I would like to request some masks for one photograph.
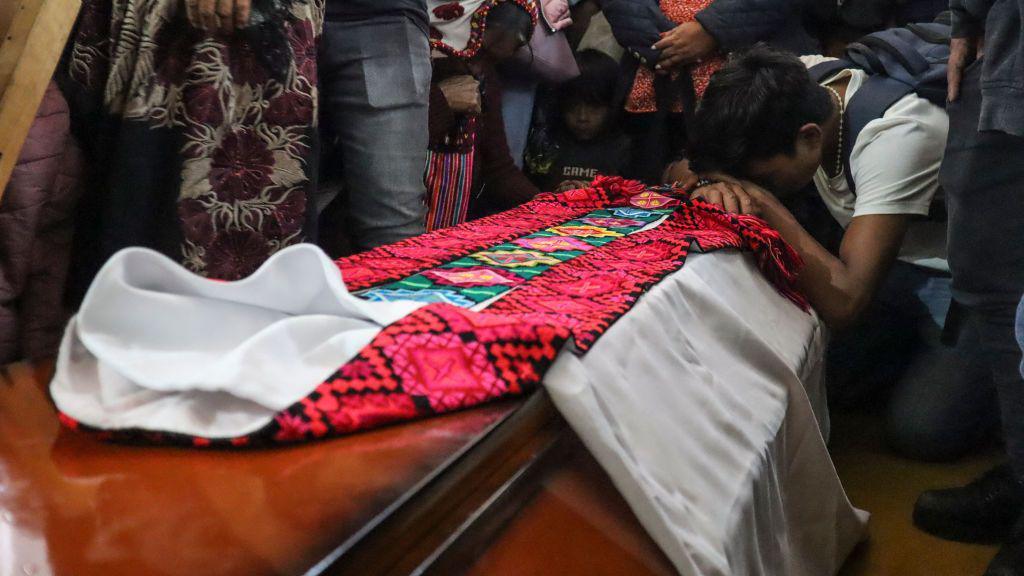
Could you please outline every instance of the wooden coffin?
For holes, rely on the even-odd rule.
[[[672,574],[671,566],[644,531],[602,471],[575,438],[542,391],[522,399],[323,442],[259,451],[209,451],[117,445],[61,428],[45,391],[50,367],[20,364],[6,367],[0,389],[0,551],[0,573],[75,575],[259,575],[554,574]]]

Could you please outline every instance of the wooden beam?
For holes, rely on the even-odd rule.
[[[42,98],[59,60],[80,8],[80,0],[14,0],[13,6],[0,13],[0,17],[11,16],[9,25],[0,45],[0,201]]]
[[[8,1],[6,2],[0,2],[0,39],[4,38],[10,28],[13,18],[19,7],[19,2]]]

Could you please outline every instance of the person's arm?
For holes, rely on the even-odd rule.
[[[643,66],[652,67],[657,63],[660,57],[659,51],[651,47],[662,39],[661,33],[676,29],[676,24],[665,16],[660,9],[658,0],[603,0],[602,11],[611,28],[615,40],[638,62]]]
[[[428,129],[430,146],[435,146],[442,143],[444,139],[450,132],[459,114],[479,114],[481,110],[481,104],[479,82],[470,75],[458,75],[431,84],[428,108]]]
[[[729,185],[726,196],[717,198],[727,210],[753,213],[761,216],[783,236],[805,259],[807,265],[797,283],[827,323],[838,329],[854,323],[871,300],[880,283],[899,253],[906,232],[913,218],[927,216],[938,187],[938,177],[948,130],[948,118],[942,109],[922,99],[911,102],[902,101],[901,112],[870,123],[861,131],[853,148],[850,162],[851,176],[857,187],[853,218],[845,232],[837,256],[832,255],[803,229],[789,211],[772,194],[752,184]],[[730,198],[737,193],[745,198]],[[707,195],[702,189],[695,194]]]
[[[970,4],[974,11],[970,11],[963,0],[950,0],[950,7],[952,23],[952,36],[950,44],[950,55],[947,68],[948,100],[952,102],[957,100],[959,96],[960,86],[965,69],[978,57],[984,32],[984,23],[992,3],[992,0],[979,0]]]
[[[443,142],[444,137],[449,133],[455,122],[455,113],[450,107],[442,91],[436,84],[432,84],[430,88],[428,111],[428,123],[429,141],[431,146],[435,146]]]
[[[879,214],[855,217],[844,234],[838,257],[832,254],[814,239],[797,221],[775,196],[751,182],[721,182],[699,189],[695,194],[732,212],[758,215],[777,231],[803,258],[805,265],[797,279],[797,285],[825,322],[833,329],[842,329],[854,324],[870,303],[881,282],[898,256],[911,216],[906,214]]]
[[[757,42],[766,40],[775,35],[798,8],[794,0],[716,0],[696,15],[696,20],[710,36],[714,38],[721,50],[727,52],[751,46]]]
[[[993,0],[949,0],[949,6],[951,15],[952,33],[953,38],[979,37],[983,34],[985,21],[989,10],[993,4]]]
[[[483,106],[482,125],[477,133],[477,150],[480,159],[485,193],[493,199],[495,205],[503,209],[507,209],[529,201],[539,193],[538,189],[514,163],[508,144],[504,126],[502,111],[501,88],[497,81],[497,74],[492,72],[487,75]]]

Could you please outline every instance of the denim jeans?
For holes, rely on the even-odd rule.
[[[894,266],[861,324],[835,337],[829,349],[828,362],[828,382],[830,403],[840,406],[852,404],[892,389],[887,411],[886,432],[889,445],[902,455],[916,459],[938,461],[957,458],[974,447],[993,430],[997,420],[995,394],[988,369],[980,354],[978,336],[970,325],[959,333],[954,346],[943,343],[942,334],[951,299],[951,279],[947,274],[898,261]]]
[[[358,249],[366,249],[423,233],[425,229],[425,189],[424,178],[427,156],[428,130],[428,106],[431,72],[427,34],[408,17],[395,16],[365,20],[325,22],[319,57],[320,83],[324,116],[338,144],[337,157],[324,160],[340,164],[349,213],[351,236]]]
[[[939,179],[947,199],[949,262],[953,277],[953,297],[968,311],[969,323],[976,331],[997,390],[1003,433],[1010,462],[1019,477],[1024,479],[1024,382],[1020,369],[1022,354],[1015,337],[1016,312],[1024,290],[1024,166],[1024,139],[1000,132],[978,130],[982,98],[980,85],[983,62],[979,60],[965,71],[959,99],[947,105],[951,128]]]

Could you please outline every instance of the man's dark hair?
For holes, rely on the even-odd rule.
[[[579,76],[565,82],[559,86],[559,104],[564,108],[580,103],[595,105],[615,107],[621,73],[619,64],[611,57],[604,53],[593,49],[586,49],[577,53],[576,60],[580,72]]]
[[[734,55],[712,78],[696,110],[690,132],[690,155],[693,168],[702,171],[715,170],[742,175],[747,162],[768,158],[780,154],[794,154],[799,128],[808,123],[823,123],[834,111],[831,94],[811,80],[805,65],[794,55],[760,44],[745,52]]]
[[[507,1],[499,3],[491,8],[486,17],[486,25],[488,29],[500,29],[504,32],[517,35],[526,41],[531,39],[534,28],[531,16],[525,9],[515,2]]]

